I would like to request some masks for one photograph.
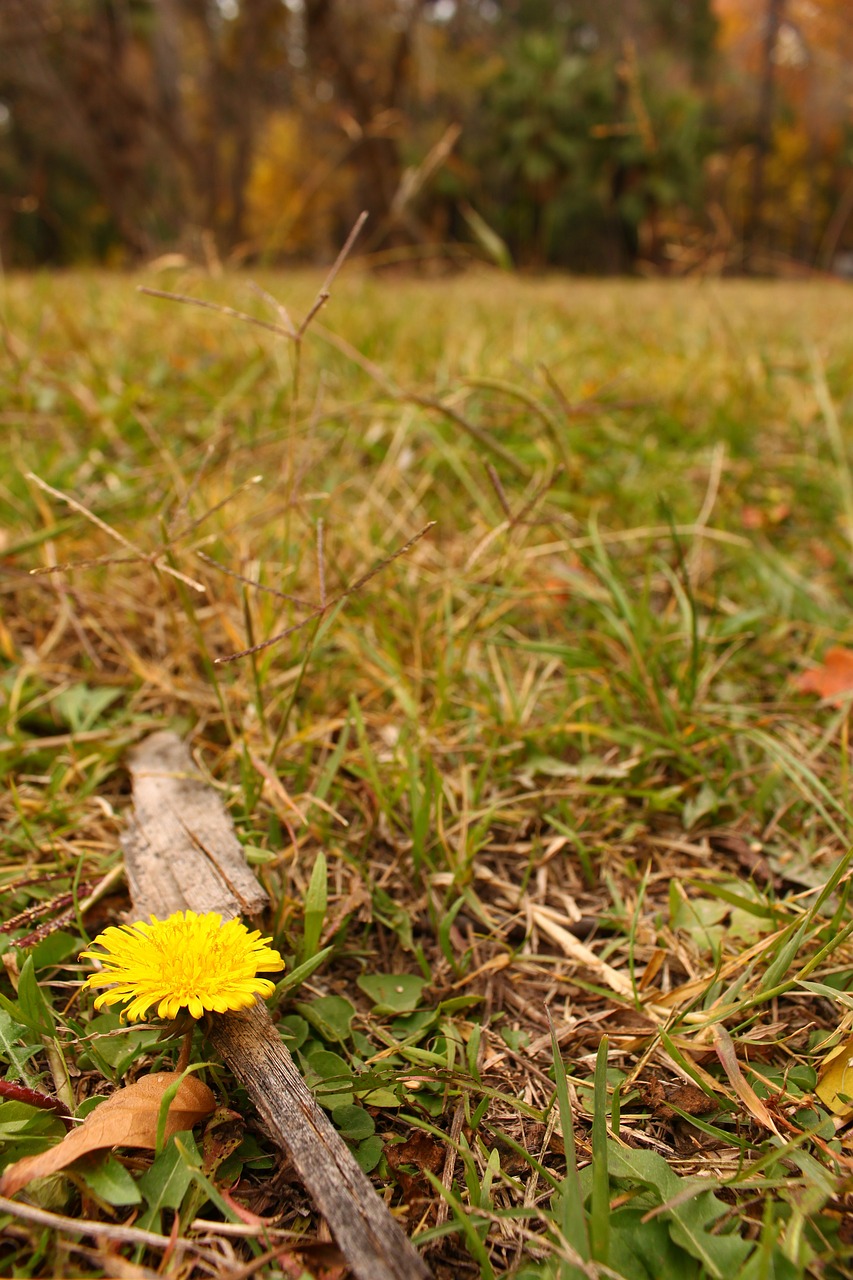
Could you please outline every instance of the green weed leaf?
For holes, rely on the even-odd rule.
[[[278,1022],[278,1029],[289,1050],[293,1052],[304,1044],[309,1034],[309,1028],[305,1019],[297,1015],[287,1015]]]
[[[428,984],[426,979],[406,974],[366,974],[358,978],[358,987],[375,1002],[373,1012],[381,1015],[411,1013],[418,1007],[423,990]]]
[[[26,1063],[41,1048],[41,1044],[22,1044],[28,1028],[16,1021],[5,1008],[0,1008],[0,1059],[6,1062],[10,1069],[6,1077],[12,1081],[19,1080],[29,1083],[35,1078],[29,1076],[26,1070]]]
[[[648,1188],[661,1208],[661,1216],[667,1219],[672,1240],[702,1263],[709,1274],[717,1280],[735,1274],[753,1247],[735,1234],[712,1233],[710,1229],[728,1211],[727,1206],[716,1198],[706,1179],[681,1179],[658,1153],[614,1146],[610,1153],[610,1173],[617,1182]],[[686,1200],[685,1195],[692,1187],[696,1195]]]
[[[31,953],[36,971],[47,968],[52,968],[67,961],[81,946],[80,938],[72,934],[59,930],[42,939],[33,949]]]
[[[384,1146],[382,1138],[377,1135],[373,1135],[360,1142],[354,1149],[353,1154],[357,1162],[365,1173],[370,1173],[376,1168],[383,1156]]]
[[[627,1207],[614,1214],[611,1224],[609,1265],[617,1274],[636,1280],[698,1280],[702,1270],[699,1262],[679,1248],[672,1240],[667,1224],[661,1217],[648,1220],[640,1209]]]
[[[346,998],[338,996],[317,997],[311,1002],[296,1002],[295,1007],[315,1031],[319,1033],[325,1041],[343,1043],[350,1039],[352,1021],[355,1015],[355,1008]]]
[[[727,1207],[716,1199],[712,1191],[705,1191],[690,1200],[674,1206],[668,1211],[671,1215],[670,1229],[673,1240],[701,1262],[707,1271],[718,1280],[738,1274],[740,1267],[745,1261],[752,1248],[751,1244],[734,1234],[712,1233],[709,1228],[727,1211]]]
[[[565,1150],[566,1172],[563,1184],[554,1197],[558,1205],[563,1235],[581,1259],[586,1260],[591,1256],[579,1179],[573,1125],[573,1117],[565,1068],[561,1058],[558,1040],[550,1015],[550,1009],[547,1010],[550,1026],[558,1111]],[[566,1263],[561,1267],[561,1280],[573,1280],[581,1274],[576,1266]]]
[[[609,1255],[610,1200],[608,1167],[607,1100],[607,1063],[608,1041],[603,1037],[598,1049],[595,1072],[592,1141],[593,1146],[592,1175],[592,1188],[589,1226],[591,1250],[596,1261],[607,1264]]]
[[[92,689],[84,683],[78,683],[63,690],[53,699],[53,706],[62,722],[74,733],[80,733],[92,729],[109,706],[123,696],[123,690],[114,688]]]
[[[131,1206],[142,1202],[142,1193],[138,1185],[126,1167],[114,1155],[108,1155],[90,1168],[81,1166],[78,1171],[86,1184],[94,1194],[111,1206],[120,1207]]]
[[[29,955],[21,968],[18,989],[18,1002],[22,1013],[31,1025],[35,1025],[45,1035],[54,1036],[56,1028],[53,1013],[42,991],[35,973],[33,957]]]
[[[53,1112],[21,1102],[8,1100],[0,1102],[0,1148],[4,1165],[26,1156],[39,1154],[61,1141],[66,1131],[60,1119]]]
[[[149,1168],[139,1180],[138,1187],[148,1206],[136,1225],[148,1230],[162,1231],[161,1215],[163,1209],[179,1209],[192,1181],[192,1172],[174,1139],[180,1137],[182,1147],[196,1169],[201,1168],[201,1157],[191,1131],[182,1131],[171,1138]]]
[[[325,1108],[332,1111],[343,1105],[353,1103],[352,1073],[348,1063],[339,1055],[328,1050],[320,1049],[311,1053],[307,1060],[306,1082],[315,1092],[318,1102]]]
[[[326,857],[321,849],[317,854],[305,899],[302,950],[302,958],[303,962],[311,959],[317,952],[327,907],[328,895]]]
[[[91,1038],[86,1049],[80,1056],[80,1065],[85,1066],[96,1065],[105,1075],[115,1080],[121,1079],[137,1057],[156,1044],[160,1033],[157,1027],[147,1028],[135,1028],[122,1023],[119,1013],[108,1011],[92,1018],[88,1026]]]
[[[273,998],[280,997],[292,990],[296,989],[316,971],[332,953],[334,948],[329,946],[316,953],[309,959],[299,965],[284,976],[276,985]]]
[[[332,1121],[343,1137],[349,1141],[361,1141],[375,1134],[375,1123],[372,1116],[361,1106],[349,1104],[345,1104],[334,1109],[331,1114]]]

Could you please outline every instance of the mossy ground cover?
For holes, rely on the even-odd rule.
[[[1,1077],[60,1100],[81,1117],[118,1084],[173,1060],[155,1025],[127,1029],[82,991],[84,944],[129,909],[119,843],[130,800],[124,753],[154,728],[177,728],[222,798],[273,905],[267,925],[291,970],[327,953],[301,984],[282,987],[270,1006],[305,1076],[439,1277],[843,1277],[853,1267],[845,1090],[814,1092],[830,1049],[847,1043],[851,1001],[849,701],[822,702],[797,690],[795,678],[829,647],[851,643],[853,309],[849,289],[838,284],[593,282],[470,274],[432,281],[368,276],[351,265],[299,342],[221,313],[140,294],[136,285],[181,292],[287,327],[309,311],[319,274],[11,277],[2,285],[3,377],[0,393],[0,767]],[[213,1068],[206,1076],[233,1116],[229,1144],[202,1132],[154,1157],[121,1151],[31,1186],[19,1202],[54,1217],[0,1215],[0,1272],[10,1275],[182,1274],[335,1275],[344,1267],[229,1073]],[[0,1103],[2,1163],[60,1140],[55,1115],[10,1097]]]

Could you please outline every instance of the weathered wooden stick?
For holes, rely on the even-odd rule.
[[[428,1269],[304,1083],[262,1002],[245,1012],[211,1016],[210,1041],[246,1089],[276,1142],[286,1153],[359,1280],[428,1280]],[[245,862],[224,805],[199,776],[184,744],[173,734],[159,731],[132,751],[129,766],[133,782],[135,818],[122,845],[136,914],[162,916],[188,908],[201,912],[215,910],[227,918],[238,915],[256,916],[268,900]]]
[[[272,1134],[283,1145],[295,1169],[324,1217],[354,1273],[363,1280],[419,1280],[430,1273],[399,1226],[306,1086],[263,1006],[257,1005],[246,1015],[228,1015],[214,1019],[208,1038],[249,1093]]]
[[[203,781],[183,742],[174,733],[163,731],[152,734],[129,753],[128,764],[133,784],[134,813],[122,843],[133,904],[144,914],[162,916],[188,908],[196,912],[217,911],[226,918],[236,915],[255,917],[268,905],[268,897],[248,866],[224,805],[212,788]]]

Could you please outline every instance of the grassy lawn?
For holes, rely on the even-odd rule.
[[[119,843],[130,801],[125,752],[156,728],[177,729],[229,809],[249,859],[274,903],[267,927],[291,969],[332,948],[304,982],[270,1004],[302,1071],[438,1277],[784,1280],[852,1274],[851,1152],[843,1068],[851,1049],[850,703],[798,691],[797,676],[852,638],[850,561],[853,544],[853,294],[845,285],[540,281],[485,274],[428,281],[364,276],[350,267],[299,342],[222,313],[143,295],[136,285],[179,291],[282,325],[273,297],[299,325],[321,282],[313,273],[246,278],[192,275],[12,277],[3,282],[0,399],[0,952],[0,1077],[59,1099],[81,1117],[116,1086],[174,1060],[156,1022],[127,1030],[114,1012],[95,1013],[82,946],[129,909]],[[280,1276],[343,1275],[304,1194],[282,1168],[247,1099],[221,1068],[206,1078],[239,1116],[239,1139],[203,1175],[231,1196],[219,1209],[188,1174],[169,1198],[161,1188],[177,1156],[116,1152],[28,1186],[20,1202],[117,1226],[114,1236],[89,1237],[0,1211],[0,1275],[150,1275],[169,1265],[169,1232],[195,1242],[170,1274]],[[0,1166],[59,1141],[65,1131],[55,1114],[9,1096],[0,1102]],[[162,1248],[122,1240],[129,1223],[163,1235]]]

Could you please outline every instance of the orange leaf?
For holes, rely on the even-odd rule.
[[[24,1157],[8,1167],[0,1177],[0,1195],[11,1197],[32,1179],[55,1173],[66,1167],[79,1157],[95,1150],[118,1146],[155,1149],[160,1106],[166,1089],[181,1077],[179,1072],[157,1072],[143,1077],[134,1084],[118,1090],[89,1114],[80,1126],[74,1129],[57,1145],[40,1154]],[[215,1109],[213,1091],[193,1076],[189,1076],[181,1084],[169,1107],[165,1129],[165,1137],[190,1128]]]
[[[821,697],[841,700],[844,696],[853,694],[853,650],[841,647],[834,647],[827,650],[824,656],[823,664],[801,674],[796,681],[798,691],[814,693]]]
[[[754,505],[744,505],[741,510],[741,522],[744,529],[752,531],[762,529],[766,523],[766,518],[761,508]]]

